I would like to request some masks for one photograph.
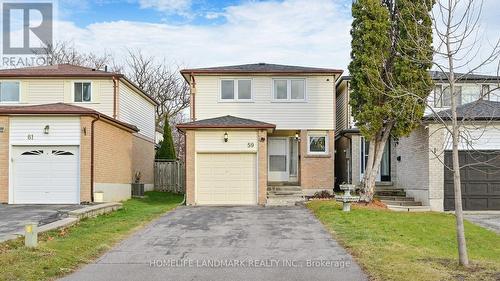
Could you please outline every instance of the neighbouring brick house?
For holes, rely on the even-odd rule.
[[[0,202],[15,204],[73,204],[93,201],[94,192],[102,192],[105,201],[118,201],[130,198],[132,181],[135,173],[140,172],[147,189],[151,189],[153,185],[153,171],[155,135],[155,101],[121,74],[65,64],[53,66],[5,70],[0,70]]]
[[[428,98],[428,107],[421,125],[408,136],[397,140],[390,140],[386,146],[376,184],[381,194],[393,191],[396,195],[403,192],[405,196],[381,196],[390,207],[396,210],[430,210],[437,211],[450,210],[454,208],[453,182],[451,173],[444,165],[451,165],[451,145],[450,136],[442,123],[438,122],[432,112],[440,112],[442,120],[449,120],[450,93],[446,83],[446,76],[438,72],[430,72],[436,86]],[[498,125],[500,118],[500,91],[498,87],[499,76],[463,75],[457,86],[460,96],[458,110],[460,119],[473,127],[467,132],[470,143],[461,145],[459,152],[462,164],[475,164],[462,170],[462,194],[465,210],[500,210],[500,174],[498,170],[500,160],[497,156],[500,150],[500,132]],[[336,125],[335,147],[336,153],[336,184],[349,183],[359,185],[363,177],[365,161],[368,157],[368,146],[358,130],[352,117],[349,101],[350,87],[349,89],[350,77],[344,76],[337,82]]]
[[[332,192],[334,184],[334,133],[335,83],[341,74],[342,70],[258,63],[254,64],[181,70],[182,74],[191,87],[191,122],[176,126],[186,134],[186,181],[187,205],[279,204],[289,204],[320,191]]]

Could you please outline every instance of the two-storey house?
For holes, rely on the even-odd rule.
[[[141,182],[146,184],[146,188],[151,188],[153,184],[153,176],[155,125],[155,101],[122,74],[65,64],[53,66],[0,70],[0,202],[15,204],[69,204],[94,201],[94,195],[102,196],[104,201],[118,201],[130,198],[132,182],[136,173],[141,173]]]
[[[186,134],[186,187],[187,203],[196,205],[269,204],[268,193],[284,197],[310,195],[323,190],[333,191],[334,182],[334,133],[335,83],[341,74],[341,70],[257,63],[244,65],[191,69],[181,70],[182,74],[191,87],[191,122],[177,125]]]
[[[446,80],[446,76],[438,72],[430,72],[435,85],[427,100],[428,105],[421,125],[407,137],[390,140],[385,148],[378,174],[377,188],[383,196],[379,196],[393,209],[402,210],[429,210],[438,211],[454,209],[453,176],[447,166],[451,166],[451,137],[444,123],[450,120],[451,95]],[[500,132],[498,128],[500,118],[500,102],[499,77],[493,76],[456,74],[461,78],[455,87],[459,95],[458,116],[463,125],[460,152],[461,163],[464,167],[462,171],[462,194],[465,210],[500,210],[500,192],[498,188],[500,181],[500,159],[497,154],[500,149]],[[349,104],[350,85],[350,77],[344,76],[337,82],[336,125],[336,184],[349,183],[359,185],[364,175],[364,170],[369,151],[367,143],[356,127]]]

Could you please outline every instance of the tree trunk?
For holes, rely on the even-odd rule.
[[[457,96],[455,92],[455,84],[453,71],[450,71],[449,83],[451,95],[452,126],[452,154],[454,182],[454,193],[455,197],[454,201],[455,205],[456,225],[457,238],[459,258],[459,264],[463,266],[467,267],[469,263],[468,258],[465,235],[463,216],[461,190],[460,166],[459,159],[459,146],[460,138],[459,125],[457,119]],[[453,70],[453,63],[450,61],[450,69]]]
[[[376,137],[372,140],[370,140],[368,159],[362,184],[363,185],[361,193],[361,201],[372,202],[375,191],[376,178],[378,174],[380,167],[383,154],[385,146],[390,136],[393,124],[387,124],[383,129],[383,131],[379,132]]]

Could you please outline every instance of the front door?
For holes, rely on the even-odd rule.
[[[283,137],[273,137],[268,139],[268,181],[288,181],[290,176],[289,153],[289,138]]]

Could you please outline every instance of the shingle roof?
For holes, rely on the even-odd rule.
[[[107,77],[118,76],[122,77],[122,74],[113,72],[109,72],[91,68],[68,64],[57,64],[59,65],[45,66],[27,67],[23,68],[7,69],[0,70],[0,77]]]
[[[225,116],[200,120],[186,123],[178,124],[177,128],[181,129],[198,128],[255,128],[272,129],[276,127],[276,125],[249,119],[241,118],[227,115]]]
[[[309,67],[285,65],[272,64],[264,63],[256,63],[254,64],[248,64],[227,66],[213,67],[203,68],[185,69],[181,70],[181,74],[198,73],[337,73],[341,73],[344,71],[337,69]]]
[[[54,103],[50,104],[35,105],[23,106],[0,106],[0,115],[84,115],[97,116],[129,129],[138,133],[139,129],[135,126],[130,124],[116,119],[89,108],[82,107],[74,105],[62,103]]]
[[[478,101],[459,106],[457,108],[457,116],[459,120],[500,120],[500,102],[491,101],[483,100],[478,100]],[[452,115],[450,109],[435,113],[424,116],[423,120],[429,121],[436,120],[440,118],[444,120],[450,120]]]
[[[471,74],[455,73],[455,76],[460,78],[460,80],[465,81],[500,81],[500,76],[483,75],[479,74]],[[432,79],[436,81],[446,81],[447,79],[447,73],[445,73],[438,71],[429,71],[429,75],[430,74]],[[347,80],[347,81],[351,80],[351,76],[344,75],[338,80],[337,85],[339,85],[342,81]]]

